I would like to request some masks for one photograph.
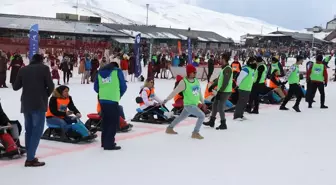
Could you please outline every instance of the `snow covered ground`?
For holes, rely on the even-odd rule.
[[[297,113],[292,110],[285,112],[278,111],[278,105],[261,105],[260,115],[245,115],[249,120],[245,122],[233,122],[231,113],[227,114],[228,126],[228,131],[217,131],[213,129],[202,127],[201,134],[206,138],[202,141],[192,140],[190,136],[195,122],[195,118],[187,118],[176,130],[180,134],[176,136],[166,135],[164,131],[166,126],[135,123],[134,129],[129,133],[117,135],[117,142],[123,147],[121,151],[114,151],[106,152],[101,149],[99,139],[91,144],[81,145],[67,144],[49,141],[42,141],[37,156],[48,163],[44,168],[28,169],[23,167],[24,159],[8,161],[0,161],[1,184],[12,185],[18,184],[33,185],[44,185],[93,184],[106,185],[110,184],[139,185],[169,185],[173,184],[182,185],[186,184],[201,185],[207,184],[216,185],[312,185],[335,185],[334,175],[336,163],[334,159],[336,155],[335,143],[336,139],[336,125],[334,119],[336,97],[333,92],[336,91],[336,85],[331,81],[326,89],[326,103],[330,107],[327,111],[319,109],[319,95],[315,98],[317,102],[312,109],[308,109],[306,103],[302,101],[301,108],[303,113]],[[91,84],[81,86],[79,77],[75,76],[70,82],[70,92],[77,108],[85,115],[96,111],[96,95]],[[5,111],[11,119],[19,119],[23,124],[23,117],[20,113],[20,98],[21,92],[15,92],[10,89],[0,89],[1,103]],[[124,107],[127,119],[133,117],[137,106],[134,100],[138,93],[141,83],[132,82],[128,84],[128,91],[120,102]],[[174,85],[174,80],[155,80],[156,93],[163,99],[170,93]],[[292,106],[294,102],[289,102],[288,108]],[[203,91],[206,84],[202,82]],[[171,101],[167,105],[171,109]],[[84,116],[83,121],[87,121]]]
[[[149,11],[149,25],[155,25],[163,27],[168,27],[184,29],[202,30],[213,31],[225,37],[230,37],[234,40],[239,42],[241,36],[248,33],[252,34],[269,33],[278,29],[284,31],[292,31],[254,18],[238,16],[230,14],[217,12],[193,5],[192,1],[178,0],[115,0],[111,1],[105,0],[78,0],[78,12],[77,9],[77,0],[0,0],[0,13],[51,17],[55,17],[57,13],[68,13],[92,16],[100,16],[104,22],[127,24],[140,24],[145,25],[147,13],[146,4],[150,4]]]

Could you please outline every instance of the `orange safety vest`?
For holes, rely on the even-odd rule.
[[[147,89],[145,90],[147,94],[149,101],[152,101],[152,99],[155,95],[155,88],[150,88],[152,89]],[[142,103],[138,104],[141,106],[145,104],[143,101]],[[141,97],[141,92],[140,95]]]
[[[179,94],[178,94],[174,96],[174,102],[175,102],[179,99],[184,99],[182,98],[184,97]]]
[[[266,86],[273,89],[278,88],[278,87],[272,80],[268,79],[267,81],[266,79]],[[275,77],[275,78],[278,82],[279,78],[279,77]]]
[[[208,88],[213,84],[213,82],[209,82],[206,87],[205,89],[204,98],[205,99],[206,99],[210,96],[213,96],[213,92],[209,92]],[[215,91],[217,89],[217,85],[214,89]]]
[[[231,65],[233,72],[238,72],[239,74],[240,70],[239,65],[238,63],[232,63]]]
[[[68,104],[70,103],[70,99],[68,98],[62,99],[64,98],[57,98],[57,110],[61,112],[66,112],[68,108]],[[48,110],[46,114],[46,117],[55,117],[51,112],[49,107],[48,106]],[[65,117],[56,116],[63,119]]]
[[[96,106],[97,113],[100,113],[101,111],[101,106],[99,100],[97,103],[97,108]]]

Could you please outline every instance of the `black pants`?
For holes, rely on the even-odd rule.
[[[208,81],[209,83],[214,70],[213,68],[208,68],[208,71],[207,78]]]
[[[70,76],[70,71],[63,71],[63,82],[66,83],[67,82],[68,84]]]
[[[271,90],[269,89],[268,89],[264,83],[259,83],[261,84],[255,84],[253,85],[249,100],[248,109],[252,109],[252,107],[255,111],[259,110],[260,98],[259,96],[263,94],[267,94],[266,93]]]
[[[312,105],[317,89],[319,90],[320,96],[320,100],[321,106],[325,105],[325,96],[324,83],[322,82],[311,82],[311,91],[308,97],[309,97],[308,101],[309,105]]]
[[[283,102],[281,106],[286,106],[286,105],[288,102],[292,97],[294,94],[296,97],[296,102],[294,106],[299,106],[301,100],[304,95],[300,85],[298,84],[290,84],[289,87],[288,93]]]
[[[102,121],[102,133],[101,137],[102,147],[105,149],[110,149],[114,148],[116,144],[115,141],[115,137],[117,130],[119,126],[119,119],[120,115],[119,110],[119,104],[115,102],[113,103],[101,103]]]
[[[306,102],[309,102],[311,94],[311,82],[309,81],[307,81],[307,87],[306,94],[305,98]]]
[[[0,87],[6,87],[6,72],[1,72],[0,75]]]

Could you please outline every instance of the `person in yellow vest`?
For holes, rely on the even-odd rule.
[[[254,76],[255,70],[257,66],[255,57],[250,57],[247,62],[247,64],[242,70],[239,75],[237,79],[237,82],[239,94],[239,98],[235,108],[234,117],[233,119],[236,120],[243,121],[247,119],[244,117],[244,113],[247,103],[248,103],[250,94],[252,89],[254,78]]]
[[[307,93],[308,104],[308,108],[312,108],[313,100],[317,90],[318,89],[321,96],[321,103],[321,109],[325,109],[329,108],[325,105],[325,87],[327,86],[328,80],[328,76],[327,67],[323,62],[323,56],[319,54],[316,58],[316,62],[311,65],[307,72],[306,77],[307,81],[309,81],[311,86],[311,90]]]
[[[69,87],[62,85],[55,89],[51,98],[50,99],[48,109],[46,115],[46,119],[47,125],[58,125],[63,129],[64,129],[67,134],[71,136],[80,136],[84,138],[90,136],[89,132],[83,123],[78,123],[76,118],[81,118],[81,114],[76,107],[73,102],[72,98],[69,94]],[[75,117],[74,117],[70,115],[75,115]]]
[[[197,69],[191,64],[188,64],[186,67],[187,76],[181,80],[177,87],[173,91],[163,102],[164,104],[171,99],[177,94],[181,92],[183,93],[184,108],[180,115],[167,127],[166,132],[168,134],[179,134],[174,131],[174,127],[190,115],[195,115],[198,119],[196,125],[192,134],[192,139],[204,139],[204,137],[200,135],[200,129],[202,125],[205,118],[205,114],[203,112],[198,106],[200,101],[205,107],[200,84],[196,76]]]
[[[259,114],[259,103],[260,97],[258,96],[264,92],[269,92],[269,90],[266,86],[265,84],[267,73],[267,67],[265,63],[262,58],[263,57],[258,57],[256,58],[257,64],[257,69],[254,76],[254,81],[252,89],[250,96],[249,103],[249,105],[246,111],[252,114]]]
[[[285,81],[288,81],[289,85],[289,88],[288,93],[280,107],[280,110],[290,110],[285,106],[292,97],[294,94],[296,97],[296,102],[293,108],[296,112],[301,112],[299,108],[299,105],[304,94],[301,88],[300,83],[300,78],[299,65],[302,65],[303,61],[304,58],[301,56],[297,56],[296,59],[296,63],[290,67],[290,69],[285,77]]]
[[[217,93],[214,101],[212,107],[212,111],[211,116],[209,121],[204,123],[204,125],[212,127],[216,126],[215,125],[216,115],[219,111],[221,122],[220,126],[215,129],[218,130],[223,130],[227,129],[227,127],[225,115],[225,104],[229,97],[230,97],[232,90],[233,74],[231,66],[230,66],[228,60],[229,62],[230,56],[227,54],[223,54],[222,59],[221,57],[222,66],[222,70],[219,75],[218,79],[213,85],[217,86]]]

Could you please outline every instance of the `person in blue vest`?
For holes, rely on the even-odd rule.
[[[118,67],[118,63],[113,62],[108,64],[98,71],[98,74],[94,84],[94,89],[98,94],[99,102],[101,106],[102,122],[102,132],[101,141],[102,145],[101,145],[104,150],[119,150],[122,148],[115,143],[115,137],[119,123],[119,119],[120,115],[119,110],[119,102],[121,97],[123,96],[127,89],[126,81],[122,72]]]

